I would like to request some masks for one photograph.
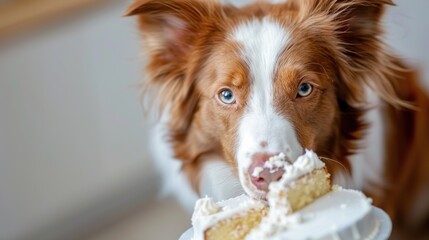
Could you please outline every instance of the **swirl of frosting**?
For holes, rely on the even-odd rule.
[[[193,217],[194,218],[196,217],[209,216],[218,212],[221,210],[221,206],[220,208],[213,199],[208,197],[207,197],[197,200]]]
[[[325,165],[317,156],[314,152],[310,150],[306,150],[306,154],[302,156],[300,156],[294,164],[294,166],[302,170],[306,171],[310,171],[314,169],[318,169],[324,167]]]

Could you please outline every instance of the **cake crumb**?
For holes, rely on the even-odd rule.
[[[290,165],[286,160],[286,156],[284,153],[280,153],[280,154],[273,156],[272,156],[265,162],[264,167],[270,169],[271,174],[272,173],[276,171],[277,171],[277,169],[283,168],[288,165]]]
[[[255,177],[260,177],[260,175],[263,170],[263,168],[261,167],[256,167],[253,171],[252,176]]]

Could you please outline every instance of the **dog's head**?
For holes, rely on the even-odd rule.
[[[397,101],[389,79],[394,66],[379,39],[381,31],[379,20],[385,4],[391,4],[390,0],[291,0],[278,3],[261,2],[242,8],[223,5],[215,1],[197,0],[139,0],[132,5],[125,15],[138,15],[143,45],[150,58],[148,88],[149,93],[154,93],[162,107],[169,106],[171,139],[177,157],[187,165],[197,163],[207,154],[215,153],[222,154],[227,162],[235,169],[246,192],[255,197],[264,197],[267,183],[278,176],[270,176],[265,179],[253,178],[252,170],[274,154],[284,152],[289,161],[293,161],[307,149],[312,149],[322,156],[343,160],[358,147],[354,141],[360,138],[365,125],[362,120],[365,86],[371,87],[386,101],[396,105]]]

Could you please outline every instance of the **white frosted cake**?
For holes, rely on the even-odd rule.
[[[371,200],[367,198],[359,191],[343,189],[337,186],[331,188],[330,177],[323,162],[311,151],[307,151],[304,155],[300,157],[292,164],[282,161],[282,154],[268,162],[275,167],[283,167],[285,171],[280,181],[271,183],[269,187],[269,192],[267,196],[268,206],[265,201],[255,200],[243,195],[239,197],[216,203],[211,198],[204,198],[197,201],[192,219],[194,234],[194,240],[225,240],[296,239],[373,239],[378,231],[379,225],[371,210]],[[258,174],[258,170],[254,174]]]
[[[305,154],[299,157],[293,164],[283,161],[283,168],[285,172],[280,180],[269,185],[269,191],[267,197],[271,209],[276,209],[276,214],[278,214],[287,215],[295,211],[299,210],[330,191],[331,187],[330,175],[327,170],[324,163],[320,160],[314,152],[307,150]],[[280,159],[275,158],[277,162]],[[280,165],[278,163],[273,165]],[[281,153],[280,156],[284,156]]]

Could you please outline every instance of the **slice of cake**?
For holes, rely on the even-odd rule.
[[[211,198],[204,198],[197,201],[194,214],[192,218],[194,240],[262,240],[303,239],[351,239],[355,240],[362,239],[372,240],[377,239],[380,223],[375,214],[371,205],[371,201],[362,192],[344,189],[337,186],[331,187],[330,176],[323,162],[322,163],[313,151],[308,151],[300,157],[292,164],[284,160],[281,154],[270,159],[264,167],[275,169],[281,167],[285,170],[281,180],[270,184],[267,196],[268,206],[262,201],[252,199],[244,195],[239,197],[216,203]],[[261,172],[260,169],[254,171],[253,175],[257,176]]]
[[[282,213],[278,212],[278,216],[284,216],[302,208],[310,203],[322,195],[330,191],[331,187],[330,182],[330,176],[325,167],[324,163],[320,161],[315,153],[311,151],[306,151],[306,154],[300,157],[292,164],[283,161],[284,155],[280,154],[271,158],[266,165],[267,168],[275,168],[282,167],[285,171],[280,181],[275,183],[270,184],[270,191],[268,195],[269,204],[277,209],[282,206]],[[238,240],[243,239],[252,229],[260,224],[262,217],[266,215],[268,209],[263,201],[255,200],[243,195],[242,196],[217,203],[209,198],[204,198],[197,201],[192,219],[194,230],[194,240],[216,240],[220,239],[225,240]]]
[[[317,156],[313,151],[306,150],[306,153],[298,158],[293,164],[285,164],[284,167],[285,172],[279,181],[271,183],[269,187],[269,192],[267,197],[270,207],[282,211],[281,215],[287,215],[299,210],[311,203],[321,196],[327,193],[331,190],[331,185],[330,176],[325,165]]]
[[[266,215],[267,211],[267,207],[264,202],[252,199],[245,195],[240,196],[216,203],[212,199],[207,197],[200,199],[196,202],[194,213],[192,217],[192,221],[194,233],[194,240],[238,240],[242,239],[254,228],[261,222],[262,217]]]

